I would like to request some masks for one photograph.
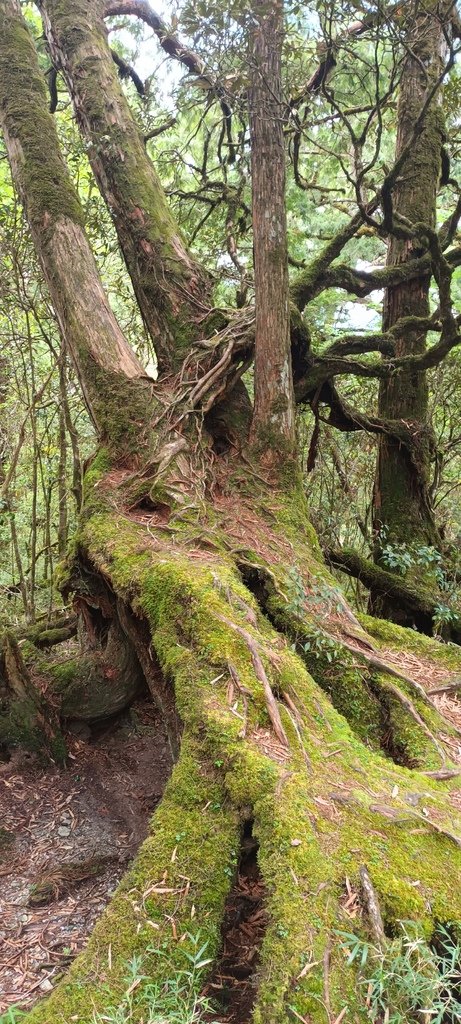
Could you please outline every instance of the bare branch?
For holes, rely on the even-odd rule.
[[[133,67],[129,64],[119,55],[115,49],[111,48],[111,52],[112,58],[118,69],[119,75],[122,80],[130,78],[135,86],[137,91],[140,96],[145,96],[145,91],[144,84]]]
[[[143,139],[145,143],[157,137],[165,132],[175,125],[177,120],[176,117],[170,117],[167,121],[160,125],[155,127],[145,134],[144,133]]]
[[[154,32],[166,53],[180,62],[192,73],[201,77],[204,76],[204,66],[199,56],[182,43],[178,37],[169,32],[164,22],[153,10],[147,0],[114,0],[106,5],[104,12],[104,18],[121,15],[131,15],[144,21]]]

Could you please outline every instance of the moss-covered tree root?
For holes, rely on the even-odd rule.
[[[400,576],[379,566],[354,551],[348,549],[334,550],[330,549],[324,553],[330,565],[357,579],[374,594],[383,596],[387,602],[393,602],[393,621],[397,621],[401,610],[402,623],[408,623],[410,616],[413,616],[413,626],[422,632],[431,636],[440,605],[443,601],[443,594],[438,586],[433,573],[428,573],[425,581],[420,571],[416,580]],[[461,632],[458,615],[453,615],[449,630],[451,638],[458,644],[461,639]]]
[[[286,571],[272,565],[273,591],[272,624],[240,577],[235,540],[225,536],[215,510],[204,511],[200,530],[213,518],[215,543],[212,553],[191,542],[191,524],[183,523],[187,544],[180,542],[180,523],[176,542],[131,520],[124,512],[105,511],[100,488],[98,502],[81,528],[77,556],[106,582],[143,627],[166,680],[171,680],[184,730],[179,757],[162,801],[152,820],[151,832],[80,957],[51,996],[28,1015],[28,1024],[92,1024],[94,1013],[118,1005],[126,988],[127,963],[136,953],[143,957],[142,973],[164,982],[185,965],[191,935],[199,931],[210,958],[218,956],[224,903],[232,883],[243,823],[252,819],[267,896],[268,925],[262,945],[253,1024],[286,1024],[300,1017],[316,1024],[335,1019],[347,1005],[346,1020],[367,1021],[367,1012],[354,967],[346,964],[339,931],[352,931],[346,905],[349,885],[360,895],[364,867],[379,902],[386,932],[392,935],[399,920],[414,920],[428,938],[438,922],[461,921],[461,814],[456,800],[457,778],[442,782],[427,775],[441,761],[422,729],[417,759],[421,771],[407,769],[379,750],[379,734],[369,747],[354,706],[358,678],[344,703],[345,720],[274,622],[290,604]],[[311,589],[314,571],[324,587],[332,585],[295,507],[281,508],[270,538],[273,549],[297,535],[299,575]],[[255,648],[277,707],[286,741],[275,735],[262,674],[255,666]],[[361,915],[354,922],[354,930],[373,936],[364,900]],[[369,715],[373,713],[379,681],[368,680]],[[262,561],[262,552],[246,552],[246,561]],[[337,665],[338,680],[353,671]],[[433,711],[421,701],[421,716]]]

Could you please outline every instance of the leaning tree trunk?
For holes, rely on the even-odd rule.
[[[406,238],[400,230],[399,217],[405,217],[407,224],[435,226],[437,192],[440,180],[442,147],[445,140],[440,89],[428,104],[419,133],[415,138],[415,125],[443,69],[445,44],[443,13],[439,3],[419,5],[414,3],[408,15],[408,49],[403,66],[400,87],[396,152],[397,162],[407,150],[392,196],[392,233],[387,254],[387,266],[396,266],[421,255],[421,233]],[[382,433],[379,442],[373,502],[373,520],[376,533],[376,561],[380,562],[383,545],[441,546],[429,494],[431,470],[435,452],[435,442],[428,409],[427,372],[404,368],[381,382],[379,396],[379,417],[391,421],[404,421],[410,429],[410,442],[405,444],[395,435]],[[386,289],[383,328],[386,332],[402,317],[412,316],[425,318],[429,316],[430,273]],[[426,349],[426,331],[409,331],[396,340],[396,357],[419,355]],[[411,625],[411,615],[406,616],[402,606],[372,591],[372,606],[377,613]]]
[[[199,932],[206,960],[219,961],[226,900],[241,862],[243,835],[251,829],[258,846],[266,903],[253,1009],[254,1024],[286,1024],[296,1018],[316,1024],[343,1019],[369,1020],[354,962],[347,965],[338,932],[352,930],[346,907],[353,888],[362,913],[352,927],[384,945],[402,920],[414,920],[429,939],[439,921],[461,928],[461,819],[450,757],[458,734],[441,716],[411,671],[422,678],[435,666],[447,678],[461,668],[460,657],[432,641],[371,619],[359,624],[324,566],[299,488],[271,489],[262,470],[234,445],[231,455],[210,453],[211,440],[193,411],[185,372],[178,392],[172,382],[154,389],[144,380],[110,312],[86,244],[78,203],[62,165],[55,130],[48,117],[34,50],[15,0],[0,0],[0,117],[11,164],[69,346],[104,443],[86,474],[83,510],[68,567],[67,585],[92,634],[124,634],[166,723],[177,762],[145,843],[94,931],[87,948],[49,998],[27,1015],[31,1024],[93,1024],[112,1019],[144,1020],[146,987],[158,984],[160,996],[176,973],[191,968],[187,956]],[[74,260],[64,244],[69,237],[77,242],[88,303],[76,302]],[[120,409],[109,399],[115,381],[123,393],[126,434],[116,428]],[[126,981],[134,956],[141,956],[139,979]],[[206,408],[209,397],[205,385],[217,377],[204,377],[200,393]],[[97,347],[94,324],[100,325],[102,352]],[[386,931],[377,930],[379,904]],[[71,22],[72,4],[59,4]],[[402,651],[412,652],[403,669]]]
[[[58,0],[40,0],[45,32],[56,68],[62,71],[73,102],[76,118],[88,148],[88,154],[95,177],[112,216],[121,248],[145,325],[154,342],[161,374],[179,366],[193,341],[203,329],[203,323],[210,308],[210,279],[190,255],[171,214],[157,174],[149,158],[142,135],[132,116],[109,48],[104,18],[108,4],[103,0],[73,0],[70,19],[69,4],[62,5]]]

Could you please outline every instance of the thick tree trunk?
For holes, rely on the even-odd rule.
[[[188,957],[200,942],[207,971],[218,965],[229,919],[225,903],[244,862],[249,836],[258,856],[265,902],[261,917],[259,961],[246,1013],[257,1024],[287,1024],[295,1018],[314,1023],[370,1019],[355,963],[346,962],[339,932],[357,929],[373,944],[379,905],[386,936],[394,936],[401,920],[414,920],[429,939],[439,921],[461,926],[461,823],[455,764],[458,732],[438,711],[420,683],[433,669],[449,681],[461,670],[460,656],[428,639],[372,620],[359,624],[323,564],[304,501],[295,488],[275,489],[237,450],[207,459],[209,441],[200,414],[195,425],[187,401],[162,408],[163,418],[151,417],[142,381],[113,322],[112,350],[118,359],[116,374],[132,386],[125,394],[128,422],[138,421],[139,451],[100,451],[86,474],[83,511],[68,568],[67,586],[85,619],[89,638],[122,637],[130,680],[141,674],[163,714],[177,762],[145,843],[94,931],[87,948],[49,998],[28,1015],[29,1024],[99,1024],[108,1019],[149,1020],[146,1002],[157,991],[157,1017],[168,1019],[162,1000],[191,968]],[[0,43],[0,110],[14,175],[22,187],[35,241],[50,281],[59,272],[63,288],[70,289],[70,254],[60,249],[61,266],[51,262],[46,228],[59,233],[63,209],[69,209],[69,186],[48,136],[48,158],[63,184],[51,213],[44,199],[50,188],[46,167],[41,169],[43,187],[37,199],[33,186],[42,156],[44,96],[33,51],[15,0],[0,0],[3,33]],[[75,298],[70,295],[68,320],[55,282],[53,295],[83,382],[89,381],[88,360],[103,361],[96,407],[100,418],[114,382],[93,339],[76,344]],[[86,243],[74,205],[66,220],[84,255]],[[98,314],[105,308],[92,271],[90,280]],[[192,972],[192,997],[198,995],[204,976]],[[348,913],[352,892],[358,911],[353,926]],[[123,410],[111,408],[112,423]]]
[[[252,13],[250,60],[251,87],[249,93],[251,149],[252,204],[255,293],[255,395],[252,433],[254,441],[268,462],[292,460],[295,446],[295,419],[291,353],[285,193],[285,151],[283,129],[283,105],[281,75],[281,59],[284,23],[283,4],[277,0],[269,5],[266,0],[255,0]]]
[[[190,256],[166,202],[163,190],[146,150],[141,133],[132,116],[109,48],[104,20],[105,0],[73,0],[63,4],[60,0],[42,0],[40,4],[47,38],[56,66],[63,72],[74,106],[77,121],[88,146],[88,154],[98,185],[110,211],[144,322],[154,342],[161,372],[177,369],[195,339],[203,334],[203,322],[210,307],[210,282],[205,272]]]
[[[18,22],[16,4],[12,1],[1,3],[2,31],[0,39],[0,120],[16,185],[21,195],[62,333],[68,345],[90,413],[100,433],[110,435],[118,417],[120,437],[110,439],[115,444],[125,442],[124,434],[128,429],[134,395],[132,382],[140,382],[144,375],[142,367],[127,343],[110,308],[99,277],[94,258],[83,230],[83,213],[60,152],[54,121],[47,109],[44,79],[38,67],[34,47],[24,23]],[[107,398],[111,391],[117,411],[117,417],[108,415]],[[27,117],[22,116],[17,97],[27,112]]]
[[[9,752],[18,745],[37,754],[44,754],[59,763],[64,763],[67,754],[64,740],[60,729],[59,716],[35,683],[30,674],[23,658],[19,645],[14,636],[8,633],[0,637],[0,750]]]
[[[429,488],[435,441],[429,418],[426,372],[402,369],[381,383],[379,397],[379,417],[390,420],[402,420],[410,427],[412,438],[410,445],[402,444],[395,436],[383,434],[380,438],[374,492],[373,520],[377,536],[376,557],[379,563],[382,543],[439,546],[440,541],[429,496]],[[419,136],[413,140],[415,123],[422,110],[429,92],[437,81],[443,68],[445,45],[442,4],[412,4],[408,17],[408,50],[403,63],[398,110],[396,160],[411,142],[410,150],[403,164],[392,197],[394,223],[398,226],[398,216],[404,216],[410,225],[426,224],[431,228],[435,227],[436,199],[440,179],[442,146],[445,140],[440,90],[429,104]],[[430,273],[386,289],[383,328],[386,332],[402,317],[413,316],[427,318],[429,314],[429,295]],[[398,266],[421,255],[421,237],[410,239],[392,236],[388,247],[387,266]],[[426,332],[409,331],[396,339],[396,357],[422,354],[426,346]],[[393,618],[394,604],[376,593],[373,606],[381,614]]]

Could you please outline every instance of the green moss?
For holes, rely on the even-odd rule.
[[[43,234],[46,215],[49,231],[55,220],[64,216],[79,224],[83,224],[83,214],[77,197],[74,192],[67,169],[60,155],[53,117],[48,113],[45,80],[39,69],[33,42],[24,22],[11,13],[8,3],[0,2],[2,29],[0,44],[0,98],[1,120],[9,136],[19,144],[20,151],[21,173],[28,212],[32,225],[36,224]],[[50,145],[50,139],[56,139],[56,145]]]
[[[65,760],[66,752],[63,739],[56,730],[52,738],[43,728],[43,724],[39,715],[37,705],[30,699],[25,697],[21,699],[11,699],[0,711],[0,746],[9,749],[20,746],[30,752],[40,754],[50,750],[50,742],[57,759],[61,764]]]
[[[427,934],[436,920],[461,919],[461,895],[452,884],[461,870],[461,851],[453,840],[434,831],[431,821],[455,835],[461,828],[459,816],[446,799],[450,787],[397,765],[365,746],[357,734],[365,713],[353,665],[338,666],[337,690],[344,675],[348,716],[353,717],[354,732],[257,605],[239,577],[230,555],[189,557],[179,542],[175,548],[159,534],[153,546],[142,526],[103,508],[104,487],[97,485],[96,512],[82,523],[78,546],[149,627],[153,647],[166,679],[170,679],[184,727],[180,757],[152,823],[152,832],[94,932],[87,949],[49,1000],[29,1015],[30,1024],[69,1024],[76,1014],[80,1024],[90,1024],[93,1004],[100,1009],[116,1004],[123,990],[124,964],[135,951],[147,957],[147,974],[161,980],[164,960],[148,953],[152,941],[166,950],[168,962],[180,966],[183,946],[172,935],[172,915],[176,936],[199,926],[208,944],[207,955],[216,955],[225,897],[232,880],[242,819],[253,817],[270,921],[263,943],[258,974],[260,985],[253,1020],[259,1024],[286,1024],[294,1019],[290,1006],[314,1024],[325,1024],[323,958],[329,948],[331,1013],[337,1016],[347,1002],[351,1020],[366,1021],[366,1012],[353,969],[346,969],[338,931],[352,929],[342,904],[347,880],[359,890],[359,865],[366,864],[379,896],[389,930],[402,918],[417,919]],[[297,711],[278,703],[289,743],[285,756],[272,755],[265,695],[244,637],[235,625],[252,636],[274,693],[288,694]],[[312,550],[304,537],[299,562],[314,571]],[[240,683],[230,699],[230,663]],[[299,520],[287,510],[285,535]],[[286,609],[286,601],[271,610],[273,620]],[[316,658],[312,673],[320,675]],[[108,969],[109,944],[113,970]],[[307,961],[316,965],[303,973]]]
[[[363,742],[375,749],[379,749],[382,744],[383,734],[383,710],[378,698],[368,684],[366,673],[355,666],[353,656],[348,652],[341,649],[339,644],[335,647],[317,628],[294,623],[289,615],[285,617],[279,613],[279,599],[274,597],[267,602],[268,610],[274,622],[285,627],[288,634],[292,636],[299,654],[318,684],[329,696],[335,709],[346,718],[351,728]]]
[[[254,431],[251,449],[251,453],[257,465],[268,453],[272,453],[271,472],[277,482],[277,488],[282,492],[285,488],[291,491],[297,483],[299,476],[299,465],[295,447],[294,438],[288,438],[284,430],[280,428],[278,424],[287,404],[285,398],[278,396],[272,407],[267,421],[259,425],[257,431]]]
[[[100,446],[91,461],[85,472],[84,483],[86,486],[83,503],[85,508],[93,494],[94,490],[100,483],[106,474],[109,473],[112,467],[112,459],[108,449],[102,446]]]
[[[91,1024],[94,1010],[113,1005],[122,997],[127,963],[135,953],[143,955],[150,982],[161,974],[165,960],[154,953],[160,947],[171,965],[182,965],[184,945],[177,942],[184,933],[200,929],[203,941],[208,943],[207,956],[216,954],[220,939],[219,927],[225,899],[233,873],[239,838],[239,822],[235,811],[228,805],[222,785],[204,764],[204,753],[197,741],[183,740],[180,760],[173,771],[162,801],[152,820],[150,835],[142,846],[132,867],[124,878],[108,908],[96,926],[86,950],[72,966],[65,980],[47,1000],[36,1007],[27,1017],[29,1024],[49,1024],[50,1019],[59,1024],[70,1024],[74,1014],[78,1015],[79,1024]]]
[[[33,665],[36,661],[40,660],[40,653],[37,648],[31,640],[19,640],[19,646],[22,658],[27,665]]]
[[[203,323],[203,336],[207,338],[211,338],[228,326],[228,316],[227,312],[219,308],[215,308],[207,315]]]
[[[97,423],[100,437],[113,459],[134,454],[143,446],[148,448],[148,427],[153,409],[151,384],[147,379],[129,378],[120,373],[111,372],[99,366],[89,353],[83,342],[79,355],[79,363]]]
[[[441,758],[431,739],[408,712],[401,702],[388,687],[385,676],[380,676],[378,686],[380,699],[384,717],[383,730],[386,735],[389,750],[397,763],[416,768],[420,767],[426,770],[438,770],[441,765]],[[423,721],[425,717],[431,719],[431,713],[426,705],[417,709]],[[436,721],[435,732],[440,723]]]
[[[389,648],[396,651],[407,650],[412,652],[422,659],[433,663],[448,670],[461,671],[461,652],[458,645],[443,642],[419,633],[415,630],[399,626],[386,620],[360,614],[359,619],[364,627],[382,648]]]
[[[440,755],[430,737],[395,692],[397,684],[382,674],[377,676],[368,670],[366,665],[358,666],[356,657],[341,645],[340,641],[334,642],[318,624],[319,618],[310,619],[308,613],[298,608],[296,593],[292,597],[284,579],[277,590],[271,577],[266,576],[264,603],[272,622],[292,639],[296,649],[316,681],[329,696],[334,706],[346,719],[357,736],[370,747],[392,756],[400,763],[430,770],[440,768]],[[428,729],[434,734],[442,727],[449,731],[450,727],[408,684],[399,680],[397,689],[410,700]],[[437,647],[433,640],[428,644]],[[321,597],[325,588],[322,583]],[[328,599],[327,591],[323,600]]]

